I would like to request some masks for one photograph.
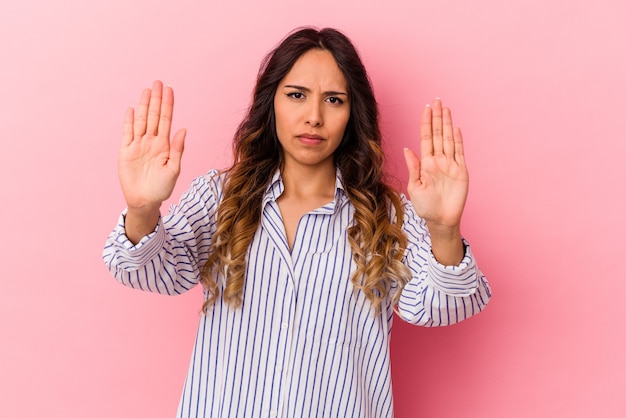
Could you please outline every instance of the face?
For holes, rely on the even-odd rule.
[[[279,84],[274,99],[274,105],[277,135],[284,153],[286,171],[305,167],[334,168],[333,154],[341,142],[350,114],[350,104],[347,82],[330,52],[319,49],[312,49],[301,56]]]

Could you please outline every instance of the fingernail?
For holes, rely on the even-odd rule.
[[[425,107],[430,108],[431,106],[429,103],[425,105]]]
[[[435,100],[441,100],[440,97],[436,97]]]

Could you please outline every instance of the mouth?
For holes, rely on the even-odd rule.
[[[305,144],[306,145],[315,145],[320,143],[325,139],[321,136],[316,134],[309,133],[305,133],[303,134],[297,135],[297,137],[301,143]]]

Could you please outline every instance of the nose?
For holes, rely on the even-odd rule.
[[[307,120],[306,122],[309,126],[316,127],[322,126],[323,122],[323,118],[321,104],[317,101],[310,101],[307,111]]]

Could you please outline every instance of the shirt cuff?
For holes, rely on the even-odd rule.
[[[126,235],[125,230],[125,218],[126,210],[120,216],[114,232],[114,245],[118,247],[121,251],[119,257],[130,263],[136,265],[133,267],[138,267],[144,264],[149,260],[155,257],[163,247],[166,239],[165,232],[161,217],[159,217],[155,230],[141,239],[137,244],[133,244]],[[125,258],[124,254],[128,255]]]
[[[428,277],[432,285],[447,294],[454,296],[468,296],[475,293],[478,285],[476,264],[468,242],[464,240],[465,254],[460,263],[456,266],[447,266],[438,262],[431,251],[427,265]]]

